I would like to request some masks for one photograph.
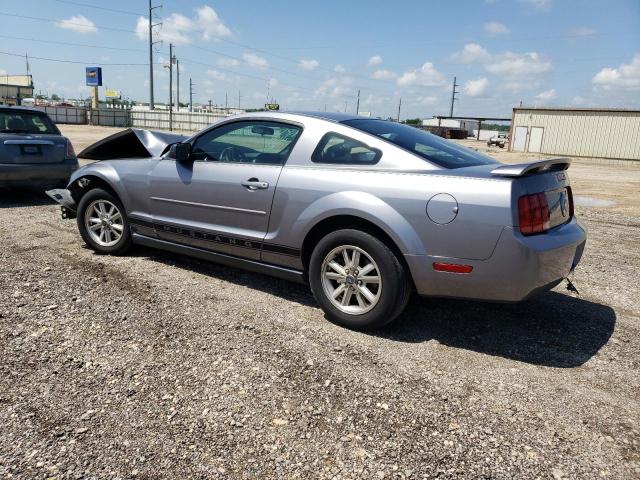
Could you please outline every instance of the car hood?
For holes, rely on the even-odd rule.
[[[87,147],[78,154],[78,157],[93,160],[105,160],[125,158],[147,158],[160,156],[165,150],[168,145],[182,141],[189,137],[172,133],[146,130],[134,128],[128,128],[103,139]]]

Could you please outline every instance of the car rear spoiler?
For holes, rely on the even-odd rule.
[[[492,170],[491,174],[495,176],[514,177],[520,177],[546,171],[559,171],[568,169],[571,162],[568,158],[553,158],[555,159],[541,160],[532,162],[510,165],[502,165]]]
[[[87,147],[78,154],[78,157],[93,160],[104,160],[124,158],[142,158],[157,157],[161,155],[168,145],[185,140],[186,136],[166,132],[152,131],[134,128],[128,128],[107,137]]]

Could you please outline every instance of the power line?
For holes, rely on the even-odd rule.
[[[148,63],[112,63],[89,61],[83,61],[60,59],[44,57],[40,57],[34,56],[29,55],[29,59],[33,59],[52,62],[61,63],[92,65],[115,66],[148,66]],[[24,58],[25,56],[22,52],[21,54],[10,52],[0,51],[0,54],[4,55]]]
[[[45,22],[50,23],[57,24],[58,21],[47,18],[37,17],[15,14],[0,12],[0,15],[5,16],[32,20]],[[132,33],[137,33],[133,30],[130,30],[104,26],[94,25],[96,29],[97,28],[105,30],[125,32]],[[83,23],[80,23],[65,21],[65,25],[73,25],[87,28],[87,25]]]
[[[142,13],[104,7],[99,6],[70,0],[52,0],[56,2],[78,6],[90,8],[117,13],[133,15],[138,16],[144,16]]]
[[[128,51],[136,52],[145,51],[142,49],[126,48],[116,47],[112,47],[100,45],[95,45],[78,43],[57,41],[23,37],[16,36],[12,36],[0,34],[0,38],[4,38],[25,41],[29,41],[42,43],[63,45],[81,47],[103,49],[107,50]]]

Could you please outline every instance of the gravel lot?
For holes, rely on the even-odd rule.
[[[577,196],[597,178],[622,178],[618,183],[600,182],[599,198],[620,198],[612,207],[578,207],[578,215],[590,234],[585,255],[573,279],[581,295],[569,294],[563,286],[520,305],[502,305],[414,298],[401,321],[375,334],[352,333],[327,322],[306,288],[279,280],[140,248],[127,257],[99,257],[83,246],[74,222],[60,220],[59,210],[38,192],[0,192],[0,435],[0,478],[23,478],[617,478],[640,478],[640,300],[637,271],[640,266],[640,209],[627,209],[617,188],[639,191],[640,168],[576,165],[570,170]]]

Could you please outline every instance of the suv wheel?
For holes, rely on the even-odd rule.
[[[82,197],[79,204],[77,218],[78,227],[81,235],[85,242],[97,253],[118,255],[126,252],[131,247],[131,237],[128,220],[123,205],[113,194],[100,188],[91,190]]]
[[[371,329],[381,327],[391,322],[404,310],[411,292],[411,284],[402,264],[393,252],[382,242],[371,234],[357,230],[340,230],[331,233],[322,239],[315,248],[312,254],[309,267],[309,277],[310,285],[316,299],[330,321],[352,329]]]

